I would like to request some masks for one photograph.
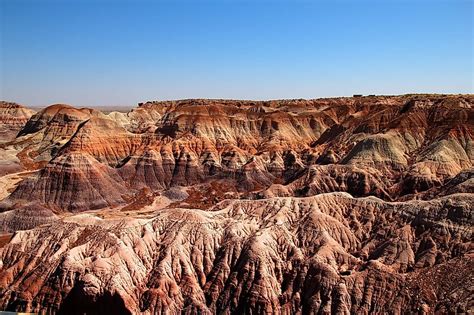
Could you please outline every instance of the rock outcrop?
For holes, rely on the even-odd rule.
[[[36,203],[31,203],[24,206],[17,208],[13,210],[7,211],[0,213],[0,230],[4,232],[13,233],[20,230],[26,230],[31,229],[37,226],[53,222],[59,218],[51,210],[40,204]]]
[[[17,151],[14,147],[9,147],[8,144],[13,141],[19,132],[34,113],[34,111],[16,103],[0,101],[0,176],[15,172],[22,170],[20,160],[16,157]]]
[[[16,136],[1,144],[0,153],[8,161],[15,161],[17,169],[4,168],[0,182],[0,310],[69,314],[245,313],[294,314],[468,313],[473,311],[474,248],[473,243],[474,168],[474,95],[409,95],[305,100],[255,101],[219,100],[191,100],[147,102],[126,113],[79,109],[67,105],[55,104],[12,124]]]
[[[188,186],[225,179],[245,195],[275,195],[274,184],[287,194],[308,195],[336,191],[346,191],[357,196],[373,195],[388,200],[396,200],[405,196],[413,196],[443,185],[463,171],[470,168],[474,159],[473,138],[474,113],[472,96],[402,96],[398,97],[382,97],[273,101],[263,102],[212,100],[190,100],[166,102],[148,102],[126,114],[114,113],[107,115],[88,109],[77,109],[63,105],[51,106],[34,115],[20,132],[17,140],[22,143],[24,160],[43,168],[42,172],[61,173],[61,162],[65,157],[81,155],[92,164],[98,161],[104,174],[121,187],[125,184],[131,195],[145,187],[157,192],[173,186]],[[31,187],[44,197],[41,202],[51,204],[65,210],[84,210],[110,205],[110,201],[96,203],[93,193],[80,194],[73,203],[53,196],[61,196],[63,187],[54,184],[55,177],[47,174],[21,183],[10,198],[12,203],[30,193]],[[70,189],[82,190],[91,178],[82,176],[70,183]],[[78,165],[70,164],[70,169],[81,169],[81,157],[68,162],[77,161]],[[114,203],[121,203],[118,194],[113,194]]]
[[[450,269],[462,264],[466,281],[473,277],[472,214],[473,196],[460,194],[430,201],[412,201],[404,203],[388,203],[374,197],[354,198],[345,193],[332,193],[304,198],[274,198],[256,201],[227,201],[205,211],[194,209],[164,209],[154,212],[151,218],[105,220],[90,214],[81,214],[27,231],[17,232],[9,244],[1,250],[0,304],[3,309],[38,312],[44,310],[66,313],[99,313],[105,310],[134,314],[141,313],[147,314],[184,312],[197,313],[382,313],[389,311],[393,313],[441,312],[447,308],[465,312],[473,305],[472,295],[452,280],[461,276]],[[438,274],[440,286],[424,286],[426,279]],[[439,274],[439,268],[450,270]],[[457,288],[447,293],[444,288]],[[416,286],[423,286],[422,292]]]
[[[26,202],[33,200],[47,205],[51,208],[59,211],[66,209],[73,211],[77,209],[92,209],[103,208],[116,205],[123,201],[122,196],[128,193],[115,169],[100,163],[86,154],[73,153],[60,156],[53,160],[35,175],[25,180],[20,184],[20,188],[12,192],[10,200],[14,200],[18,203]]]
[[[13,140],[18,133],[28,121],[34,113],[34,111],[23,106],[12,102],[0,101],[0,143],[4,143]]]

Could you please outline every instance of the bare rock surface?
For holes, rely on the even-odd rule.
[[[468,313],[473,311],[474,264],[473,229],[474,182],[473,161],[474,95],[405,95],[303,100],[250,101],[197,99],[143,103],[128,112],[107,112],[56,103],[36,113],[6,101],[0,104],[1,141],[0,186],[0,310],[69,314],[155,314],[159,313],[212,314],[337,314]]]
[[[12,102],[0,101],[0,176],[20,171],[22,170],[20,161],[16,156],[18,152],[15,148],[6,146],[8,143],[14,140],[17,135],[34,113],[34,111],[23,106]]]
[[[26,168],[61,172],[62,161],[71,156],[83,155],[92,164],[99,162],[104,177],[110,178],[120,187],[126,184],[129,194],[135,194],[145,187],[158,192],[174,186],[190,186],[225,179],[242,194],[272,195],[273,185],[282,185],[280,190],[292,194],[310,195],[334,191],[347,191],[357,196],[373,195],[388,200],[396,200],[405,196],[414,196],[443,185],[465,170],[471,168],[474,156],[473,141],[474,110],[472,96],[422,96],[381,97],[269,101],[190,100],[146,103],[127,113],[111,113],[107,115],[92,109],[78,109],[65,105],[53,105],[35,114],[20,132],[16,142],[10,145],[22,150],[18,156]],[[34,187],[43,197],[42,202],[67,210],[83,210],[111,205],[109,201],[97,203],[87,192],[71,201],[55,197],[62,194],[61,187],[52,182],[56,177],[47,175],[35,177],[36,182],[28,181],[22,182],[10,199],[16,203]],[[68,187],[80,189],[91,180],[88,176],[79,177]],[[67,162],[77,161],[80,165],[70,165],[70,169],[83,168],[80,157]],[[115,203],[120,201],[117,194],[113,194]]]
[[[7,142],[13,140],[18,133],[23,127],[34,113],[34,111],[23,106],[12,102],[0,101],[0,143]]]
[[[29,311],[52,310],[63,312],[96,312],[107,303],[124,313],[199,312],[203,313],[230,312],[238,313],[255,312],[285,313],[289,312],[380,313],[390,309],[393,313],[416,312],[424,308],[434,311],[452,307],[465,312],[473,305],[472,297],[462,289],[437,297],[446,288],[457,288],[458,284],[450,279],[452,271],[445,273],[439,287],[426,288],[426,292],[418,292],[416,288],[442,268],[458,264],[465,265],[464,279],[473,278],[472,233],[473,196],[459,195],[428,201],[413,201],[402,203],[389,203],[373,197],[355,198],[345,193],[331,193],[305,198],[281,197],[255,201],[227,201],[205,211],[194,209],[158,209],[151,218],[102,219],[92,214],[80,214],[31,230],[17,232],[9,244],[2,249],[0,262],[1,304],[4,309],[21,309]]]

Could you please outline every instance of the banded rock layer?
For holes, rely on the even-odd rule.
[[[21,105],[11,102],[0,101],[0,176],[1,176],[21,170],[20,162],[16,155],[16,150],[8,145],[11,141],[14,141],[19,132],[25,125],[34,113],[35,112]]]
[[[387,200],[410,199],[422,192],[442,186],[461,172],[471,169],[474,158],[473,139],[474,110],[472,96],[405,96],[401,97],[379,97],[257,102],[214,100],[193,100],[146,103],[126,114],[120,113],[103,114],[95,110],[79,109],[61,105],[52,106],[34,115],[19,134],[18,141],[22,141],[31,163],[43,163],[36,177],[21,183],[8,201],[14,203],[27,199],[32,190],[37,191],[40,202],[66,210],[80,211],[120,203],[119,197],[93,199],[94,193],[85,193],[71,201],[67,194],[70,189],[87,190],[89,181],[107,182],[111,179],[119,187],[125,186],[130,196],[145,188],[158,192],[173,186],[190,186],[224,179],[244,195],[274,195],[298,192],[305,195],[336,191],[348,191],[356,196],[374,195]],[[65,172],[65,178],[71,185],[62,187],[55,184],[57,177],[50,175],[66,169],[82,172],[83,158],[100,168],[103,176],[87,173],[72,180]],[[126,203],[127,197],[123,196],[121,203]],[[470,184],[466,191],[473,192]],[[322,176],[313,176],[315,171]]]
[[[14,139],[18,133],[24,126],[30,118],[34,113],[34,111],[23,106],[15,103],[11,102],[0,101],[0,143],[8,142]]]
[[[45,108],[24,121],[14,137],[0,146],[1,154],[16,162],[16,169],[5,168],[0,180],[0,282],[0,310],[71,314],[241,313],[312,314],[427,313],[468,312],[473,310],[474,265],[473,230],[474,157],[473,136],[474,118],[473,95],[407,95],[279,101],[188,100],[145,103],[127,113],[113,112],[106,114],[96,110],[59,104]]]

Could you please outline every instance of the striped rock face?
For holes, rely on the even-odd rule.
[[[35,112],[21,105],[11,102],[0,101],[0,176],[1,176],[20,171],[22,168],[19,160],[16,156],[18,152],[14,147],[9,146],[34,113]],[[5,195],[0,189],[0,198]]]
[[[16,132],[1,141],[0,154],[14,167],[2,167],[0,181],[0,310],[63,313],[236,313],[348,313],[424,313],[467,312],[474,308],[472,297],[474,257],[473,237],[474,171],[474,95],[410,95],[275,101],[189,100],[144,103],[129,112],[108,112],[56,104],[34,114],[25,108],[0,107],[2,127]]]
[[[15,103],[10,102],[0,101],[0,143],[4,143],[13,140],[34,113],[34,111],[23,106]]]

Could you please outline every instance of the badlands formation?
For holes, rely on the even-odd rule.
[[[473,244],[474,166],[474,95],[406,95],[304,100],[249,101],[200,99],[143,103],[125,114],[56,104],[35,113],[23,106],[3,101],[0,106],[0,310],[66,314],[336,314],[469,313],[474,311],[474,248]]]

